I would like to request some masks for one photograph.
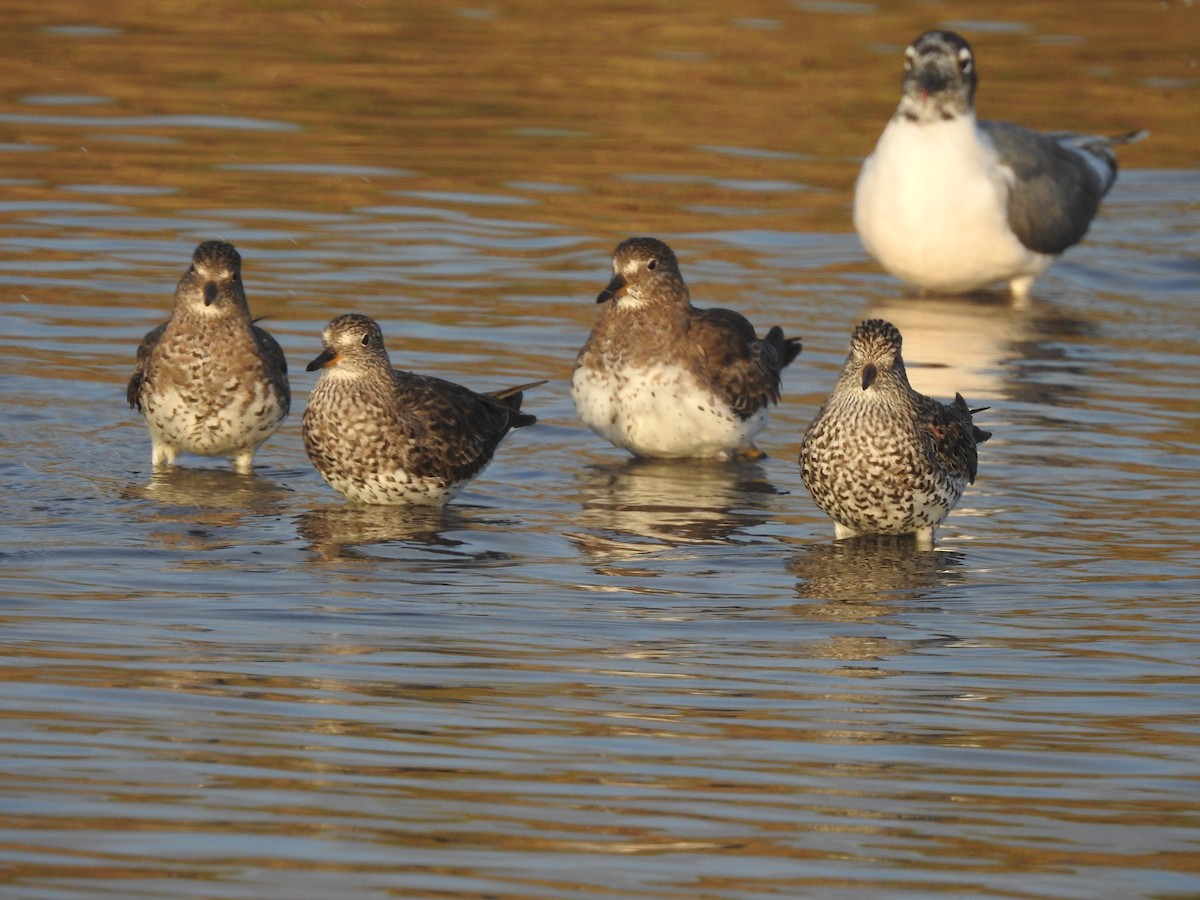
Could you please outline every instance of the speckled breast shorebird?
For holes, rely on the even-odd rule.
[[[782,371],[801,351],[801,340],[785,338],[782,328],[772,327],[764,339],[758,338],[751,323],[739,313],[719,308],[703,309],[693,306],[673,251],[655,238],[635,237],[620,243],[612,257],[613,277],[596,301],[606,304],[576,361],[572,379],[572,393],[580,419],[600,436],[639,457],[676,458],[756,458],[762,456],[752,441],[766,425],[770,405],[779,401]]]
[[[902,338],[896,327],[880,319],[862,322],[853,333],[849,354],[834,389],[807,430],[799,456],[802,479],[818,506],[834,520],[837,539],[863,533],[914,534],[920,546],[932,546],[935,528],[942,523],[960,499],[966,485],[974,482],[977,469],[977,446],[992,436],[973,425],[973,412],[959,394],[950,405],[916,392],[909,384],[901,353]]]
[[[862,168],[854,195],[854,223],[866,250],[895,277],[927,293],[965,293],[1005,281],[1018,299],[1027,296],[1034,280],[1065,250],[1082,240],[1103,199],[1116,181],[1118,166],[1112,147],[1145,137],[1143,131],[1108,137],[1063,132],[1039,133],[1009,122],[976,120],[974,101],[978,77],[971,45],[954,31],[929,31],[906,49],[902,96],[898,108]]]
[[[152,444],[152,460],[154,467],[172,467],[179,452],[229,458],[238,473],[250,474],[254,453],[279,427],[289,412],[290,394],[285,356],[275,339],[252,321],[241,279],[241,257],[231,244],[209,240],[196,247],[191,264],[176,287],[174,309],[168,321],[148,333],[138,348],[136,367],[127,389],[127,399],[145,418]]]
[[[309,457],[324,481],[349,500],[369,505],[442,504],[451,499],[490,462],[498,445],[511,429],[532,425],[537,418],[520,411],[523,391],[546,383],[539,381],[491,393],[478,393],[455,383],[392,368],[379,325],[366,315],[348,314],[333,319],[322,332],[323,352],[306,367],[321,374],[309,397],[302,424],[302,437]]]

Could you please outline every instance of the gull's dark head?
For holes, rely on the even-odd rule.
[[[909,120],[920,122],[933,122],[951,119],[971,112],[974,107],[974,97],[978,81],[972,48],[968,42],[955,32],[935,30],[923,33],[906,49],[903,82],[903,94],[898,113]]]

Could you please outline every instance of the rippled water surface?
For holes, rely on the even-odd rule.
[[[6,897],[302,897],[685,898],[1005,896],[1178,898],[1200,896],[1200,530],[1198,526],[1200,323],[1197,7],[1182,3],[1067,2],[949,3],[548,4],[253,5],[89,4],[10,4],[0,85],[0,470],[5,512],[0,529],[0,895]],[[865,257],[849,225],[852,180],[896,102],[903,45],[936,24],[960,28],[977,46],[981,112],[1046,128],[1153,131],[1150,140],[1123,150],[1123,174],[1087,240],[1039,281],[1033,300],[913,298]],[[655,233],[675,246],[697,304],[728,306],[805,338],[755,465],[634,463],[576,424],[568,389],[571,360],[589,330],[613,245],[632,233]],[[542,421],[509,437],[492,466],[444,513],[358,508],[341,502],[307,464],[298,428],[322,324],[346,310],[379,318],[396,364],[487,389],[548,377],[525,401]],[[928,553],[902,542],[838,541],[802,486],[795,461],[801,434],[832,384],[854,324],[872,315],[898,324],[916,387],[986,407],[979,477]],[[208,459],[152,476],[147,435],[123,396],[139,337],[164,318],[195,243],[212,237],[238,244],[252,309],[281,341],[291,363],[295,413],[243,478]]]

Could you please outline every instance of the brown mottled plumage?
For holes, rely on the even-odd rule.
[[[196,247],[191,265],[176,287],[174,308],[170,320],[147,333],[138,349],[136,366],[127,388],[127,402],[144,415],[152,442],[152,459],[154,466],[172,466],[179,451],[230,458],[237,472],[251,473],[254,453],[278,428],[289,412],[290,396],[285,357],[277,342],[251,319],[240,275],[241,257],[231,244],[210,240]]]
[[[758,457],[752,441],[767,423],[769,405],[779,401],[781,372],[801,350],[800,340],[785,338],[782,329],[775,327],[761,340],[746,317],[727,309],[700,309],[693,306],[673,252],[665,243],[650,237],[629,238],[616,248],[612,261],[614,276],[596,301],[607,303],[576,361],[571,389],[580,418],[602,437],[640,457]]]
[[[803,481],[819,507],[834,519],[838,539],[861,533],[915,534],[921,544],[932,545],[933,531],[957,504],[967,483],[973,483],[977,469],[977,446],[992,435],[973,426],[972,411],[960,395],[947,405],[911,389],[901,354],[901,334],[892,324],[876,319],[862,322],[852,335],[850,352],[836,386],[805,434],[799,458]]]
[[[322,370],[303,416],[302,435],[309,458],[326,482],[349,500],[370,504],[440,504],[449,500],[490,462],[496,448],[509,430],[534,424],[536,417],[520,412],[523,390],[546,383],[541,381],[486,394],[441,379],[393,369],[378,324],[366,315],[348,314],[333,319],[321,334],[325,350],[308,365],[308,371]]]

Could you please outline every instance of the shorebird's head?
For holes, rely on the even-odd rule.
[[[648,237],[634,237],[624,241],[615,249],[612,260],[613,277],[597,298],[597,303],[612,302],[620,308],[634,309],[653,304],[686,305],[689,301],[688,291],[680,273],[676,256],[667,244],[657,239]]]
[[[244,311],[248,307],[241,279],[241,256],[232,244],[219,241],[207,241],[198,245],[194,252],[191,265],[181,279],[176,289],[176,306],[189,314],[214,317],[226,315],[233,311]]]
[[[372,318],[359,314],[346,314],[334,318],[322,331],[323,351],[306,366],[307,371],[325,370],[340,375],[351,375],[380,366],[390,368],[390,363],[379,325]]]
[[[902,97],[897,114],[911,121],[925,123],[949,120],[972,112],[978,79],[971,45],[959,35],[950,31],[928,31],[921,35],[906,49]]]
[[[902,386],[907,390],[908,382],[901,353],[902,339],[900,333],[893,324],[880,319],[863,321],[852,334],[850,350],[841,376],[844,383],[853,385],[863,392],[885,392],[893,387]]]

